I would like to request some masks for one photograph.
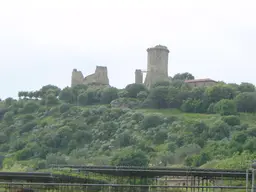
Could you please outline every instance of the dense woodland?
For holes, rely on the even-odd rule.
[[[183,81],[187,79],[194,79],[193,75],[185,73],[175,75],[170,81],[156,83],[149,91],[143,84],[129,84],[122,90],[112,87],[103,87],[95,85],[78,85],[74,87],[68,87],[61,89],[53,85],[47,85],[36,91],[19,91],[17,100],[10,98],[0,101],[0,146],[1,164],[3,169],[45,169],[50,164],[81,164],[139,166],[181,166],[223,168],[246,168],[252,159],[256,159],[256,115],[256,94],[255,87],[252,83],[230,84],[219,82],[215,86],[191,88]]]

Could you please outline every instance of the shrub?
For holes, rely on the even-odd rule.
[[[241,121],[240,123],[240,118],[237,116],[232,115],[228,116],[222,117],[222,120],[228,124],[228,125],[233,126],[240,125]]]

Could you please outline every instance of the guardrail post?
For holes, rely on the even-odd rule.
[[[252,187],[251,192],[256,192],[254,191],[255,185],[254,187],[255,174],[255,169],[252,169]]]
[[[248,192],[248,188],[249,178],[249,172],[247,168],[246,173],[246,192]]]

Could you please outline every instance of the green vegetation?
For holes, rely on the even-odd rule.
[[[256,93],[254,85],[249,83],[233,84],[218,83],[210,87],[201,87],[191,88],[184,82],[184,78],[194,79],[190,73],[175,75],[171,82],[159,82],[150,90],[139,84],[131,84],[120,90],[113,87],[103,87],[80,85],[71,88],[67,87],[62,89],[52,85],[43,86],[40,90],[31,92],[23,91],[18,92],[19,100],[8,98],[0,102],[0,161],[4,170],[46,169],[49,164],[81,164],[143,166],[158,166],[181,167],[185,166],[215,168],[239,168],[246,169],[252,160],[256,158],[256,120],[255,116],[256,108]]]

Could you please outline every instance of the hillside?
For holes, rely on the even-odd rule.
[[[240,85],[219,83],[214,86],[205,88],[190,88],[180,79],[175,79],[171,82],[161,82],[148,91],[143,85],[132,84],[121,90],[111,87],[84,86],[68,87],[62,90],[52,85],[44,86],[40,90],[31,92],[20,91],[18,101],[10,98],[0,102],[0,156],[5,157],[2,163],[4,170],[39,169],[44,169],[51,164],[84,164],[107,165],[168,166],[183,166],[221,168],[247,168],[250,163],[256,156],[256,129],[255,125],[256,119],[256,95],[255,88],[252,84],[244,83]]]

